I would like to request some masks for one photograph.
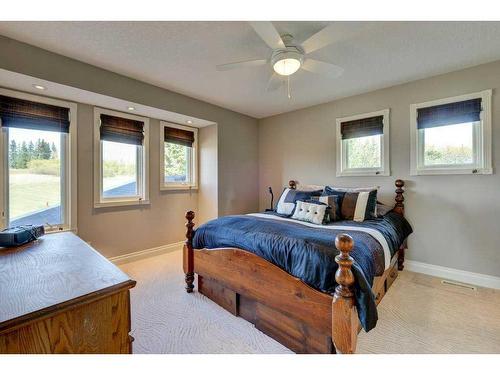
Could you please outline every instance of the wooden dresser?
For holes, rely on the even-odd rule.
[[[130,300],[129,289],[135,286],[135,282],[123,272],[74,234],[67,232],[46,235],[37,241],[14,249],[0,249],[0,353],[132,353],[132,339],[129,334],[131,328],[130,315]]]

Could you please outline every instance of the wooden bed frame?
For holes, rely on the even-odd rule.
[[[335,276],[337,286],[333,295],[316,290],[273,264],[254,254],[238,248],[194,249],[192,244],[195,213],[189,210],[186,214],[187,239],[183,251],[183,264],[187,292],[192,294],[194,287],[195,272],[198,276],[198,291],[212,300],[233,314],[253,323],[257,328],[293,351],[299,353],[355,353],[357,336],[361,328],[356,310],[353,289],[355,279],[351,269],[354,260],[349,254],[353,247],[353,239],[347,234],[336,235],[335,246],[340,252],[335,259],[339,266]],[[372,289],[376,297],[377,304],[381,301],[403,267],[406,241],[392,258],[390,267],[380,277],[375,277]],[[396,193],[394,211],[404,216],[404,181],[396,179]],[[290,188],[296,188],[296,181],[289,181]]]

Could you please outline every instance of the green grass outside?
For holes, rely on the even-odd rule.
[[[60,177],[58,176],[43,174],[38,174],[26,169],[10,169],[9,178],[10,188],[9,192],[10,206],[10,220],[14,220],[20,216],[22,216],[61,204],[60,191]],[[135,180],[135,176],[122,176],[107,177],[103,179],[104,191],[125,184]]]
[[[10,210],[10,219],[12,220],[18,217],[37,211],[60,204],[60,177],[56,176],[28,173],[23,173],[19,170],[11,170],[9,178],[10,190],[9,188]]]

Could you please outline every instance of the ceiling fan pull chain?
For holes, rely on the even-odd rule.
[[[287,76],[287,91],[288,99],[291,99],[290,86],[290,76]]]

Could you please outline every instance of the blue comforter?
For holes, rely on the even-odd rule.
[[[272,217],[257,217],[248,215],[225,216],[208,222],[197,229],[193,241],[194,248],[208,248],[234,247],[249,251],[267,260],[313,287],[324,292],[333,293],[335,286],[334,274],[338,266],[334,259],[338,252],[335,247],[334,240],[337,234],[346,232],[354,238],[354,247],[351,255],[354,259],[353,270],[356,280],[355,292],[358,314],[363,328],[367,331],[376,326],[377,316],[375,298],[371,290],[374,277],[384,271],[384,254],[381,244],[370,235],[361,231],[307,227],[300,222],[276,220]],[[380,219],[370,220],[360,223],[349,221],[332,223],[336,225],[364,226],[379,230],[387,241],[392,255],[412,231],[411,227],[403,217],[394,213],[390,213]]]

